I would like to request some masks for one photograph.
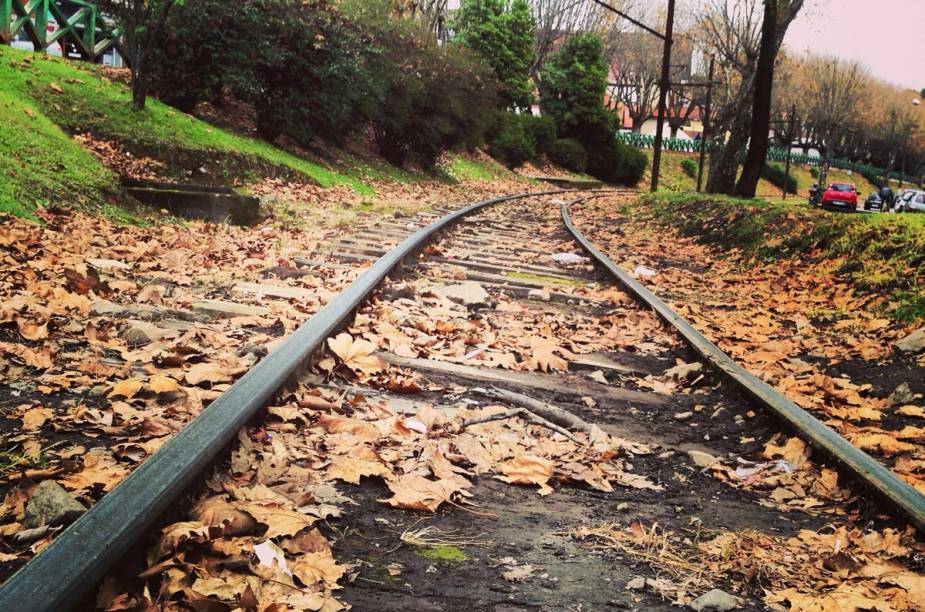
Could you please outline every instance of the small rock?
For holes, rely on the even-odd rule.
[[[913,403],[916,397],[907,383],[902,383],[894,390],[887,400],[888,406],[893,406]]]
[[[714,464],[718,461],[716,457],[704,452],[696,450],[687,451],[688,456],[695,465],[702,468],[708,467]]]
[[[43,526],[52,526],[67,525],[75,520],[86,511],[85,507],[68,493],[64,488],[52,481],[46,480],[39,484],[34,491],[25,509],[24,525],[29,528],[35,528]]]
[[[678,413],[674,413],[674,419],[680,421],[684,421],[688,420],[693,416],[693,412],[689,411]]]
[[[548,290],[542,289],[533,289],[528,292],[528,299],[543,301],[547,302],[551,300],[551,294]]]
[[[106,395],[109,391],[110,387],[106,385],[96,385],[90,389],[90,395],[96,397],[101,397]]]
[[[716,612],[726,612],[738,608],[740,603],[738,598],[719,589],[714,589],[697,598],[690,604],[690,608],[698,612],[705,612],[709,611]]]
[[[463,305],[470,309],[490,305],[491,298],[487,291],[478,283],[473,281],[465,281],[460,283],[451,285],[440,285],[433,288],[433,292],[449,300]]]
[[[620,512],[624,512],[628,510],[630,505],[626,502],[621,502],[621,503],[617,505],[616,510]]]
[[[399,219],[404,218],[407,216],[403,211],[399,209],[395,209],[393,212],[393,218]]]
[[[630,590],[640,590],[645,588],[646,582],[645,578],[642,576],[636,576],[630,580],[626,583],[625,587]]]
[[[712,413],[710,419],[714,419],[718,417],[726,412],[726,408],[724,407],[719,407]]]
[[[636,278],[651,278],[657,276],[657,271],[645,266],[639,265],[634,269],[633,274]]]
[[[134,321],[127,326],[119,336],[131,346],[144,346],[163,337],[166,332],[158,327],[152,324],[140,321]]]
[[[744,417],[740,414],[736,414],[733,419],[736,425],[744,425],[745,421]]]
[[[123,306],[119,305],[107,300],[100,300],[92,304],[89,311],[92,316],[103,316],[119,314],[128,310]]]
[[[563,252],[554,254],[551,257],[555,262],[564,265],[571,265],[587,263],[590,261],[588,258],[572,253]]]
[[[925,351],[925,326],[895,343],[895,347],[902,353],[913,354]]]

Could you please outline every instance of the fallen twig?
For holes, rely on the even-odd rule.
[[[462,425],[462,429],[472,425],[480,424],[490,422],[516,417],[520,417],[529,423],[545,427],[559,433],[579,445],[584,444],[566,429],[556,424],[537,415],[525,408],[517,408],[504,412],[478,417],[465,421]]]
[[[535,416],[571,431],[591,432],[591,425],[580,418],[565,410],[522,394],[493,387],[491,389],[475,388],[471,390],[488,397],[516,405],[526,409]]]

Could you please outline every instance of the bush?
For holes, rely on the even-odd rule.
[[[761,177],[767,180],[780,189],[786,189],[787,193],[797,194],[797,181],[791,174],[788,178],[784,167],[778,164],[768,164],[766,163],[761,173]]]
[[[547,153],[550,160],[554,163],[573,172],[584,173],[587,167],[588,155],[583,146],[577,139],[558,139],[553,142]]]
[[[500,118],[500,126],[498,132],[493,136],[489,149],[490,155],[510,168],[515,168],[520,166],[528,160],[535,159],[537,151],[536,144],[531,129],[531,116],[511,113],[503,113]]]
[[[685,174],[691,178],[696,178],[698,173],[699,167],[697,163],[691,159],[687,158],[681,161],[681,166],[682,170]]]
[[[226,88],[240,99],[253,105],[258,132],[270,142],[284,133],[305,146],[319,136],[340,144],[350,134],[364,127],[372,111],[370,84],[364,53],[372,53],[362,31],[321,0],[303,3],[290,0],[252,0],[242,3],[231,3],[218,0],[200,0],[179,5],[167,21],[164,34],[149,63],[152,88],[164,101],[188,112],[201,100],[215,101]]]
[[[810,169],[810,173],[811,177],[816,179],[819,178],[820,174],[819,169],[816,167],[811,167]]]
[[[644,153],[619,141],[614,135],[610,138],[588,149],[588,159],[587,172],[596,178],[606,182],[622,184],[630,186],[637,184],[644,174],[648,160]]]
[[[379,24],[374,41],[381,50],[371,66],[370,74],[375,75],[374,98],[376,110],[372,120],[374,139],[381,155],[394,165],[402,167],[409,157],[431,168],[444,151],[464,145],[473,148],[483,143],[486,132],[497,118],[498,86],[488,69],[474,61],[467,50],[453,45],[437,46],[431,37],[408,22],[396,21]]]
[[[551,147],[557,138],[557,127],[555,121],[551,117],[545,116],[534,116],[530,114],[526,115],[521,115],[524,119],[526,129],[531,136],[534,143],[537,154],[541,154],[548,153]]]

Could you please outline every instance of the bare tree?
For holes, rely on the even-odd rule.
[[[590,32],[601,34],[621,26],[619,18],[608,10],[587,0],[531,0],[531,4],[537,24],[536,34],[537,38],[536,57],[531,71],[534,80],[538,82],[540,70],[550,53],[556,50],[564,38],[574,34]],[[622,11],[630,10],[634,0],[611,0],[610,5]]]
[[[788,28],[802,7],[804,0],[764,0],[764,12],[758,60],[756,66],[750,133],[750,144],[740,178],[735,190],[737,195],[754,198],[762,170],[766,162],[771,118],[774,72],[777,56]]]
[[[659,87],[661,60],[661,46],[659,41],[645,32],[614,32],[608,37],[607,56],[611,69],[613,80],[610,84],[610,98],[624,105],[633,123],[633,128],[636,132],[650,116],[659,94]]]
[[[693,33],[701,47],[708,53],[716,56],[719,69],[717,76],[722,84],[715,90],[714,99],[713,136],[707,144],[710,152],[710,169],[707,187],[709,192],[730,193],[734,189],[738,167],[744,158],[751,121],[751,98],[760,44],[761,0],[707,0]]]
[[[131,107],[136,111],[143,110],[146,102],[148,81],[147,64],[155,43],[161,32],[169,12],[174,5],[183,5],[185,0],[99,0],[97,4],[104,13],[114,16],[123,29],[124,43],[119,47],[131,68],[133,102]]]

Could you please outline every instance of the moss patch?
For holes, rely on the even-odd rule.
[[[461,548],[450,545],[434,545],[436,546],[421,547],[417,549],[417,554],[425,558],[449,564],[461,563],[467,561],[469,558]]]

